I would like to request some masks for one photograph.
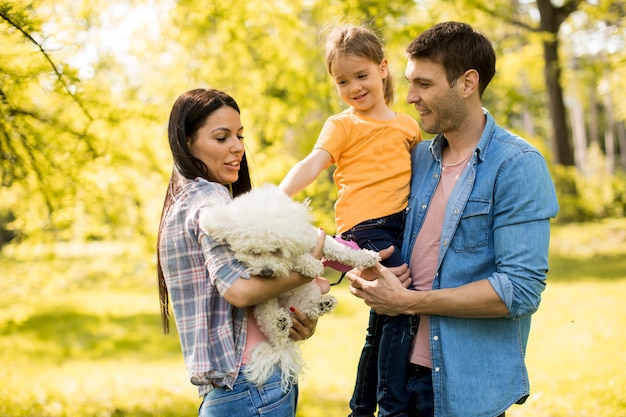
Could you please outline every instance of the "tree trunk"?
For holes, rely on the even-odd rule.
[[[555,8],[552,4],[550,0],[536,0],[540,15],[540,26],[546,37],[543,43],[545,66],[544,71],[548,93],[550,114],[551,116],[554,139],[553,142],[553,150],[556,162],[563,165],[574,166],[574,157],[572,147],[570,143],[566,118],[566,113],[560,81],[561,77],[561,69],[558,57],[558,33],[560,25],[566,16],[562,13],[562,9]]]
[[[613,115],[613,105],[611,93],[607,92],[604,97],[604,103],[606,111],[606,128],[604,141],[605,141],[606,168],[606,172],[611,175],[613,175],[615,170],[615,142],[614,129],[615,123]]]
[[[589,116],[589,134],[590,144],[599,146],[599,124],[598,107],[598,103],[597,86],[594,84],[588,87],[589,95],[589,108],[588,112]]]
[[[624,121],[620,121],[616,123],[617,136],[619,147],[620,160],[621,170],[626,173],[626,126]]]
[[[580,172],[585,176],[589,175],[586,169],[587,161],[587,140],[585,132],[584,113],[583,105],[577,96],[574,96],[570,107],[572,124],[572,132],[574,147],[575,164],[579,172]]]

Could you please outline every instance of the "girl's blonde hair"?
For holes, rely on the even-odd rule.
[[[344,25],[336,28],[329,34],[326,40],[326,65],[328,73],[332,75],[332,65],[336,58],[342,55],[351,55],[367,59],[379,65],[385,57],[383,42],[372,29],[362,26],[348,25]],[[393,102],[394,98],[394,85],[392,76],[389,70],[388,75],[383,81],[383,89],[386,104],[390,106]]]

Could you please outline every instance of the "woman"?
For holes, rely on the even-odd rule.
[[[290,385],[285,392],[279,387],[281,378],[279,369],[261,388],[248,383],[242,372],[252,348],[263,339],[251,312],[253,306],[311,280],[294,272],[285,280],[272,280],[247,274],[245,266],[235,259],[229,247],[214,240],[199,227],[198,219],[203,207],[231,199],[252,189],[243,143],[243,132],[238,105],[232,97],[218,90],[196,89],[179,96],[170,113],[168,135],[174,166],[163,209],[158,238],[158,275],[164,330],[168,331],[168,306],[171,299],[183,354],[191,383],[198,386],[199,395],[204,397],[199,412],[200,417],[232,415],[245,416],[295,416],[297,397],[297,384]],[[312,335],[316,323],[295,309],[291,338],[302,340]],[[321,232],[319,243],[313,255],[320,259],[324,236]]]

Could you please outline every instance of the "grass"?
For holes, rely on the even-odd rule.
[[[55,247],[21,246],[10,247],[0,258],[0,290],[4,297],[0,315],[0,415],[7,417],[27,416],[48,417],[175,417],[196,415],[199,402],[195,388],[188,383],[176,334],[162,336],[153,268],[154,261],[129,245],[118,246],[103,243],[80,247],[59,245]],[[626,308],[623,301],[626,294],[626,219],[612,219],[600,223],[554,227],[551,245],[551,270],[541,309],[535,314],[527,354],[532,394],[525,405],[512,407],[506,417],[626,417]],[[315,336],[303,345],[308,370],[300,385],[299,417],[345,416],[354,381],[354,375],[369,310],[348,292],[347,285],[343,283],[332,291],[341,301],[333,315],[321,319]]]

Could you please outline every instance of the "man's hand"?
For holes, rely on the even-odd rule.
[[[377,313],[391,316],[395,316],[401,314],[407,314],[405,308],[402,304],[403,297],[407,295],[407,288],[410,284],[410,272],[406,264],[393,269],[400,271],[404,271],[399,278],[391,269],[386,268],[380,264],[362,271],[353,270],[347,273],[347,277],[351,282],[350,292],[354,295],[364,300],[367,305],[374,309]],[[361,275],[367,276],[366,280]]]
[[[396,267],[390,267],[388,268],[391,272],[395,274],[405,288],[407,288],[411,285],[411,281],[410,270],[407,264],[403,264]],[[371,281],[375,280],[377,277],[376,273],[370,268],[361,271],[355,270],[350,271],[352,274],[357,275],[366,280]],[[389,258],[395,250],[395,246],[389,246],[389,247],[378,252],[382,260]]]
[[[367,274],[374,276],[374,280],[366,280],[353,270],[346,274],[351,283],[350,292],[354,295],[364,300],[367,305],[374,309],[377,313],[392,316],[403,314],[426,314],[465,318],[497,318],[510,317],[507,305],[500,298],[487,278],[457,287],[423,291],[407,290],[392,271],[379,264],[367,269]]]

